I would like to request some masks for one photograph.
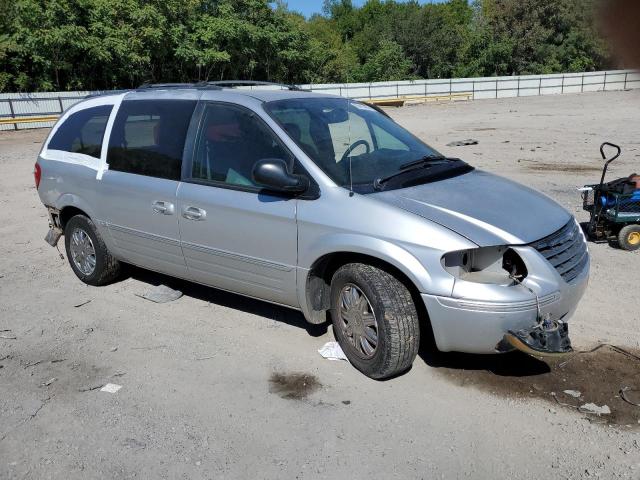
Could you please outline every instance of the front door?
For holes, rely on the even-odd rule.
[[[266,158],[281,158],[293,165],[293,157],[261,119],[244,107],[222,103],[209,103],[204,105],[190,168],[178,190],[178,206],[182,246],[190,278],[199,282],[247,295],[291,306],[298,306],[296,291],[297,236],[295,199],[266,194],[252,181],[252,167],[258,160]]]
[[[111,133],[107,158],[109,168],[103,175],[100,186],[104,201],[102,217],[105,221],[112,237],[116,252],[124,261],[160,272],[181,277],[187,277],[187,271],[179,240],[177,197],[186,134],[196,104],[196,100],[145,100],[143,95],[142,99],[125,99],[120,106]]]

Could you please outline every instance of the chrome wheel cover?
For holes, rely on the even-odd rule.
[[[374,356],[378,346],[378,326],[375,314],[370,302],[360,288],[353,284],[347,283],[342,289],[338,299],[338,304],[339,326],[344,339],[350,343],[354,348],[359,356],[365,359],[369,359]]]
[[[95,271],[96,265],[96,259],[95,248],[89,235],[82,228],[75,228],[71,235],[69,248],[72,260],[77,269],[84,275],[87,276],[91,275]]]

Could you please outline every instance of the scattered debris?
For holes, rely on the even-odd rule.
[[[135,295],[145,299],[146,299],[155,303],[166,303],[174,301],[178,299],[183,295],[181,291],[172,289],[166,286],[161,284],[153,288],[142,295]]]
[[[598,415],[599,416],[612,414],[610,409],[606,404],[601,407],[593,403],[588,403],[579,407],[578,410],[584,413],[589,413]]]
[[[132,350],[154,350],[158,349],[167,348],[167,345],[156,345],[158,346],[142,347],[132,347]]]
[[[119,371],[115,373],[110,377],[114,378],[112,377],[120,377],[126,375],[126,372],[123,372]]]
[[[42,360],[38,360],[40,361],[33,362],[28,364],[24,366],[24,369],[26,369],[37,365],[43,362]]]
[[[451,142],[452,143],[447,144],[447,146],[451,147],[464,146],[468,146],[480,144],[478,140],[470,139],[466,139],[468,140],[463,140]]]
[[[11,340],[16,340],[17,338],[16,336],[6,335],[0,335],[0,339]]]
[[[50,386],[53,382],[57,380],[58,379],[54,377],[52,378],[46,382],[41,384],[40,386],[42,387],[46,387]]]
[[[215,353],[214,355],[202,357],[196,357],[195,360],[198,361],[211,359],[216,357]]]
[[[96,390],[101,388],[106,384],[101,383],[101,384],[92,385],[92,386],[83,387],[78,389],[79,392],[87,392]]]
[[[351,401],[349,400],[344,400],[341,402],[345,405],[350,405],[351,403]]]
[[[93,332],[94,330],[94,328],[90,327],[85,329],[84,328],[83,333],[87,335]]]
[[[123,387],[120,385],[109,383],[107,383],[107,384],[103,386],[100,390],[100,391],[110,393],[115,393],[121,389]]]
[[[270,392],[275,393],[285,399],[292,399],[301,400],[305,398],[320,387],[322,386],[315,376],[302,373],[293,373],[287,374],[274,372],[270,378]]]
[[[110,352],[116,352],[118,349],[117,345],[116,347],[112,347],[110,350]]]
[[[12,330],[10,329],[0,329],[0,332],[9,332]]]
[[[79,308],[85,305],[86,305],[92,301],[92,299],[90,299],[88,300],[78,304],[73,305],[74,308]]]
[[[343,360],[347,361],[347,358],[337,341],[336,343],[335,341],[332,342],[327,342],[322,348],[318,350],[318,353],[324,358],[335,361]]]
[[[563,393],[575,398],[580,398],[581,396],[581,392],[576,390],[564,390]]]

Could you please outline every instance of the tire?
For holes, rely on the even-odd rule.
[[[411,293],[404,284],[391,274],[370,265],[354,263],[343,266],[334,274],[331,284],[331,314],[335,337],[349,360],[358,370],[373,379],[384,379],[402,373],[410,368],[418,352],[420,341],[419,318]],[[353,305],[359,305],[354,314]],[[345,299],[350,303],[347,309]]]
[[[618,236],[618,239],[620,247],[628,251],[635,251],[640,249],[640,225],[636,224],[632,225],[628,225],[621,229]]]
[[[110,283],[120,275],[121,263],[111,255],[93,222],[87,217],[83,215],[75,215],[66,224],[64,229],[65,249],[70,266],[78,278],[85,283],[94,286],[100,286]],[[89,255],[93,249],[93,256]]]

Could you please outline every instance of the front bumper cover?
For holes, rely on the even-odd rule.
[[[454,351],[485,354],[505,351],[505,336],[511,332],[514,338],[520,337],[520,341],[535,350],[537,343],[528,337],[540,323],[538,318],[547,318],[561,325],[566,323],[574,313],[578,303],[587,287],[589,271],[588,266],[572,283],[566,283],[557,275],[557,290],[539,298],[539,313],[536,304],[536,300],[530,295],[528,300],[507,301],[503,298],[499,301],[482,301],[459,298],[421,294],[427,309],[438,349],[443,352]],[[563,336],[557,339],[556,344],[566,350],[567,345],[562,343]]]

